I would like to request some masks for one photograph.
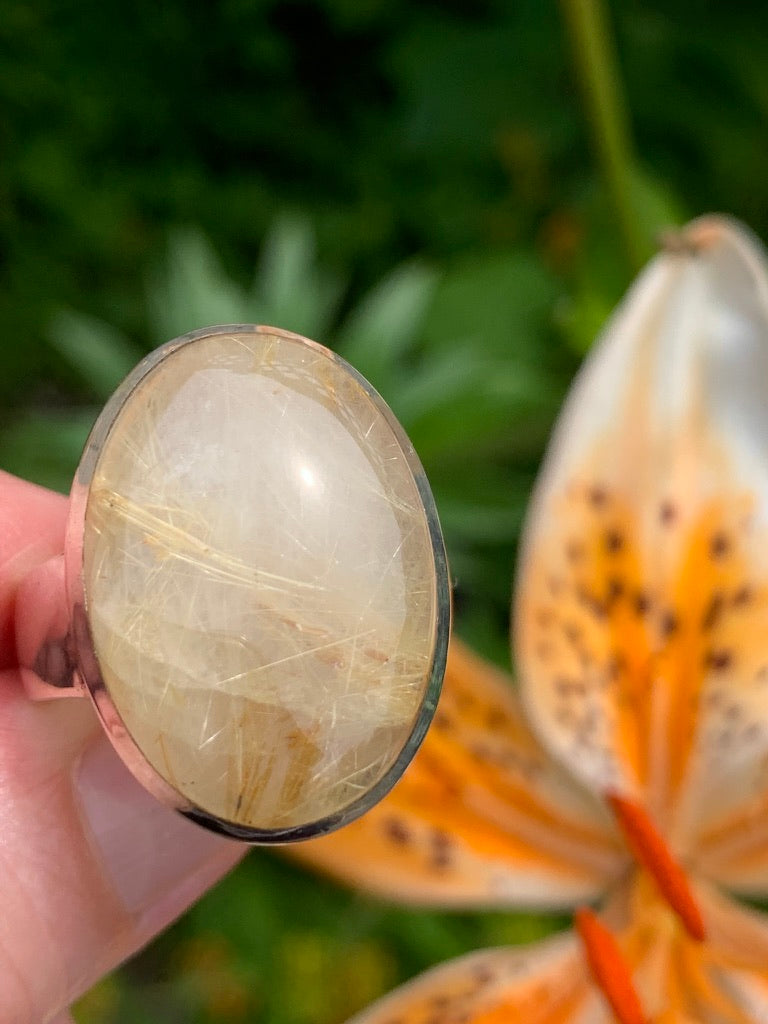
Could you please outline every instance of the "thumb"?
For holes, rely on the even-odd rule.
[[[66,1021],[65,1008],[111,968],[136,951],[192,903],[243,856],[245,847],[204,831],[157,802],[134,780],[105,739],[90,701],[74,699],[35,704],[26,697],[15,652],[35,651],[42,638],[59,636],[67,625],[60,559],[50,557],[63,549],[66,500],[0,472],[0,906],[0,1024]]]
[[[134,780],[95,725],[94,713],[86,701],[60,701],[45,705],[30,704],[12,673],[0,673],[0,819],[0,891],[5,909],[0,919],[0,974],[10,981],[10,994],[4,992],[2,1024],[50,1021],[96,981],[165,927],[240,859],[245,847],[207,832],[157,802]]]

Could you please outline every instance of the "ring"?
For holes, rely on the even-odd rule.
[[[398,421],[371,385],[341,357],[312,341],[270,326],[237,325],[206,328],[170,342],[150,353],[122,383],[95,421],[72,486],[64,565],[69,622],[53,624],[33,650],[20,651],[27,694],[36,699],[89,694],[113,747],[140,782],[163,802],[214,831],[254,843],[279,843],[321,835],[356,818],[386,794],[409,764],[433,716],[445,666],[450,622],[450,593],[445,552],[434,502],[420,462]]]

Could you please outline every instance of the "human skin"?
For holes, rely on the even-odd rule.
[[[67,499],[0,471],[0,900],[0,1024],[67,1024],[69,1005],[102,976],[149,941],[196,900],[240,859],[244,847],[198,828],[148,795],[125,769],[103,734],[89,700],[81,699],[32,702],[22,686],[17,650],[36,635],[44,636],[49,622],[66,617],[62,565]]]

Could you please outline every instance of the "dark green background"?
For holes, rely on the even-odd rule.
[[[508,593],[520,520],[549,428],[578,361],[660,231],[708,209],[731,212],[768,237],[768,69],[763,6],[615,1],[607,10],[610,35],[593,51],[578,29],[577,12],[600,10],[593,1],[349,0],[97,3],[5,0],[0,21],[0,466],[65,489],[95,410],[140,352],[180,332],[214,322],[253,319],[301,330],[339,348],[377,385],[408,427],[434,485],[455,577],[458,630],[499,661],[505,658]],[[479,944],[525,940],[563,923],[507,914],[468,916],[398,911],[336,889],[260,852],[145,954],[81,1001],[78,1022],[267,1022],[335,1024],[413,971]],[[615,58],[619,74],[600,78]]]

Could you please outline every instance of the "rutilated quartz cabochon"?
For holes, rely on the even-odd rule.
[[[358,815],[390,789],[416,750],[434,711],[445,662],[450,602],[443,544],[428,484],[411,445],[381,398],[348,364],[318,344],[277,329],[246,325],[197,331],[152,353],[123,384],[97,421],[73,487],[68,576],[80,671],[119,753],[149,786],[210,827],[250,840],[293,839],[327,831]]]

